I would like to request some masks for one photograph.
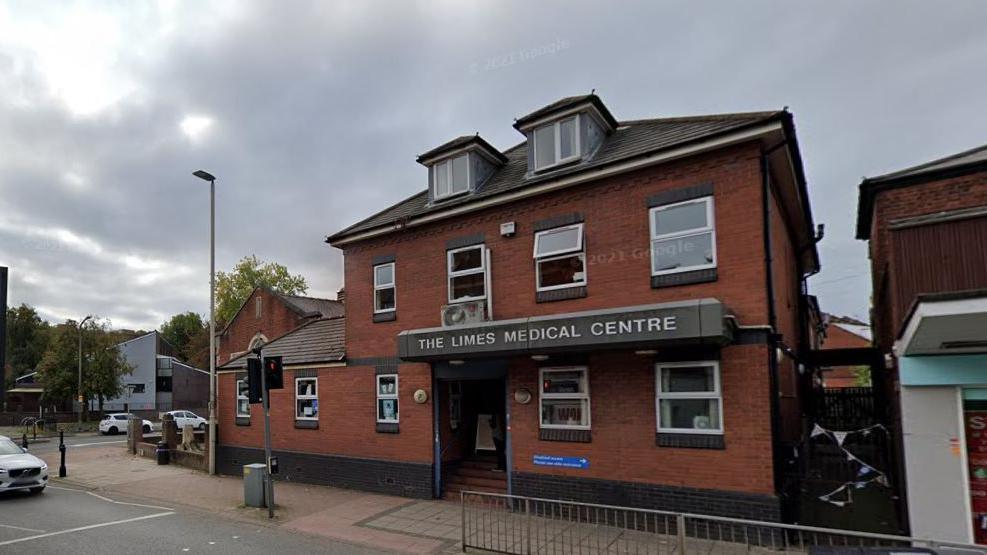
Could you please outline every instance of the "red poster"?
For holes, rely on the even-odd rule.
[[[975,541],[980,544],[987,544],[987,411],[969,411],[965,412],[965,424],[969,477],[969,485],[974,523]]]

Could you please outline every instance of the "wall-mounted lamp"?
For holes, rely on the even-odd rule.
[[[654,349],[642,349],[644,350],[639,350],[635,351],[635,355],[648,356],[657,354],[658,351]]]
[[[547,355],[539,354],[535,354],[537,355],[531,355],[532,360],[540,362],[548,360],[549,356]]]
[[[466,362],[465,361],[460,359],[453,359],[455,360],[450,360],[448,361],[450,365],[454,365],[457,366],[462,365]]]

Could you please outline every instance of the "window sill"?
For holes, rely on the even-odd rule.
[[[241,417],[237,416],[239,417],[235,417],[235,425],[238,426],[250,426],[250,418],[248,417]]]
[[[377,313],[373,314],[373,323],[396,321],[396,311],[391,311],[387,312]]]
[[[653,289],[717,281],[718,277],[716,268],[704,269],[657,275],[651,276],[651,286]]]
[[[399,434],[399,423],[385,423],[377,422],[376,425],[376,432],[380,433]]]
[[[296,419],[293,426],[297,429],[318,429],[319,425],[318,420],[312,420]]]
[[[656,445],[661,447],[711,449],[721,450],[725,448],[724,436],[721,434],[702,434],[680,433],[658,432],[656,435]]]
[[[546,441],[572,442],[587,443],[591,443],[591,430],[560,429],[550,428],[539,428],[539,440]]]
[[[583,298],[587,296],[587,287],[583,285],[564,288],[536,292],[536,302],[540,303],[566,300],[579,298]]]

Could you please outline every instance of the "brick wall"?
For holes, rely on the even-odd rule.
[[[873,319],[875,344],[884,352],[890,352],[896,334],[909,308],[909,302],[896,302],[897,274],[907,261],[893,261],[891,239],[893,231],[889,229],[889,223],[893,220],[977,206],[987,206],[987,171],[963,176],[912,185],[880,192],[875,195],[869,245],[871,261],[875,309]]]
[[[247,350],[256,333],[262,333],[270,342],[303,324],[306,320],[286,305],[280,297],[263,288],[258,288],[253,291],[241,310],[234,317],[231,323],[219,334],[217,350],[218,366],[226,363],[234,356]],[[262,307],[260,318],[256,314],[256,300],[259,296]]]

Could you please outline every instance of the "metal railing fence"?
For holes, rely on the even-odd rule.
[[[461,495],[462,509],[462,550],[473,549],[516,555],[596,554],[699,555],[714,555],[823,552],[836,548],[884,547],[899,551],[915,548],[924,548],[948,555],[987,555],[987,546],[940,541],[925,539],[713,516],[496,494],[464,491]]]

